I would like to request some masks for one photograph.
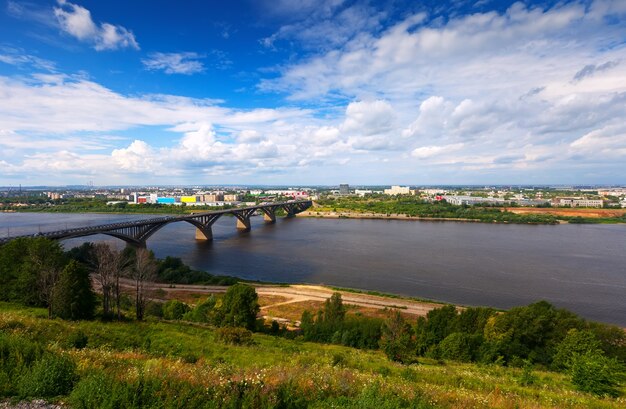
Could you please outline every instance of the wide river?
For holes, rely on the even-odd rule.
[[[626,326],[626,225],[566,225],[548,226],[412,221],[296,218],[279,220],[275,225],[265,225],[261,217],[253,217],[252,232],[237,233],[234,217],[221,217],[213,227],[214,242],[195,241],[195,228],[186,222],[167,225],[148,240],[148,246],[158,257],[177,256],[196,269],[255,280],[295,283],[311,283],[373,290],[467,305],[482,305],[507,308],[544,299],[591,319]],[[0,236],[61,229],[67,226],[91,225],[123,220],[155,217],[147,215],[0,213]],[[85,241],[105,240],[122,243],[107,236],[93,236],[89,238],[64,241],[66,248]]]

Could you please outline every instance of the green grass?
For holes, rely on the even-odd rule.
[[[524,375],[522,369],[448,362],[444,363],[423,359],[417,364],[405,366],[388,361],[381,352],[360,350],[333,345],[324,345],[257,334],[253,334],[254,346],[225,345],[216,341],[214,329],[207,326],[167,322],[70,322],[46,319],[46,311],[0,302],[0,331],[3,335],[41,345],[49,353],[70,357],[75,362],[79,378],[69,396],[48,399],[69,401],[76,407],[310,407],[318,408],[335,407],[372,408],[412,407],[416,408],[437,407],[464,408],[471,407],[534,408],[538,407],[569,408],[617,408],[626,406],[626,398],[603,399],[575,391],[566,376],[557,373],[534,370],[535,382],[530,386],[521,381]],[[82,331],[89,339],[84,349],[73,349],[67,341],[70,335]],[[10,388],[0,388],[5,397],[15,397]]]

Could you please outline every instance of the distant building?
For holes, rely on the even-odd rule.
[[[396,186],[392,186],[390,189],[386,189],[384,190],[384,194],[389,195],[406,195],[411,194],[411,191],[409,187]]]
[[[223,201],[224,199],[224,195],[222,194],[205,194],[202,199],[203,199],[204,202],[208,202],[210,203]]]
[[[463,196],[449,195],[445,195],[441,197],[446,200],[446,202],[456,205],[470,205],[468,206],[479,204],[497,204],[502,205],[508,203],[509,201],[499,198],[488,198],[473,196]]]
[[[560,206],[581,207],[595,207],[600,208],[604,206],[604,201],[600,199],[571,198],[556,198],[556,205]]]
[[[241,200],[241,195],[235,194],[226,194],[223,196],[223,200],[226,202],[236,202]]]
[[[339,194],[342,195],[349,195],[350,193],[350,191],[349,184],[340,184],[339,187]]]
[[[180,198],[180,202],[185,203],[195,203],[199,201],[197,196],[183,196]]]
[[[354,193],[358,196],[360,196],[362,197],[368,194],[373,194],[373,191],[371,190],[367,190],[355,189]]]

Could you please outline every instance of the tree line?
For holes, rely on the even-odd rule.
[[[431,202],[413,197],[384,197],[350,198],[328,198],[319,200],[318,204],[324,208],[331,209],[335,211],[339,210],[361,212],[370,212],[380,214],[403,214],[414,217],[471,219],[487,222],[528,223],[547,224],[553,224],[558,221],[554,216],[545,214],[517,214],[492,206],[479,206],[455,205],[448,203],[444,200],[437,202]]]
[[[418,357],[530,368],[537,367],[568,373],[571,377],[573,384],[581,390],[601,395],[617,396],[619,384],[623,381],[626,368],[626,334],[623,329],[613,326],[587,321],[564,309],[559,309],[544,301],[500,312],[491,308],[473,307],[459,309],[450,305],[431,310],[425,317],[420,317],[411,324],[398,310],[390,311],[386,320],[347,315],[339,293],[335,293],[316,314],[309,311],[302,312],[301,327],[303,339],[310,341],[332,343],[361,348],[379,348],[392,360],[406,364],[417,363]]]

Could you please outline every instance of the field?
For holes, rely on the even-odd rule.
[[[218,341],[214,329],[207,326],[159,321],[137,322],[70,322],[46,319],[45,310],[0,303],[0,340],[3,353],[17,346],[36,345],[54,355],[70,358],[76,365],[77,377],[70,393],[51,399],[80,407],[267,407],[428,408],[432,407],[455,408],[493,407],[498,408],[617,408],[626,406],[626,398],[603,399],[575,391],[564,375],[536,370],[529,374],[520,369],[488,365],[483,366],[421,359],[418,363],[406,366],[388,361],[381,352],[318,344],[258,334],[253,335],[254,344],[242,346],[228,345]],[[10,397],[15,378],[0,378],[0,392]],[[88,339],[86,347],[78,348],[70,341],[78,332]]]
[[[547,214],[556,216],[573,217],[598,218],[610,218],[621,217],[626,214],[626,209],[608,209],[572,208],[536,208],[526,207],[518,208],[512,207],[514,208],[506,208],[502,210],[517,214]]]

